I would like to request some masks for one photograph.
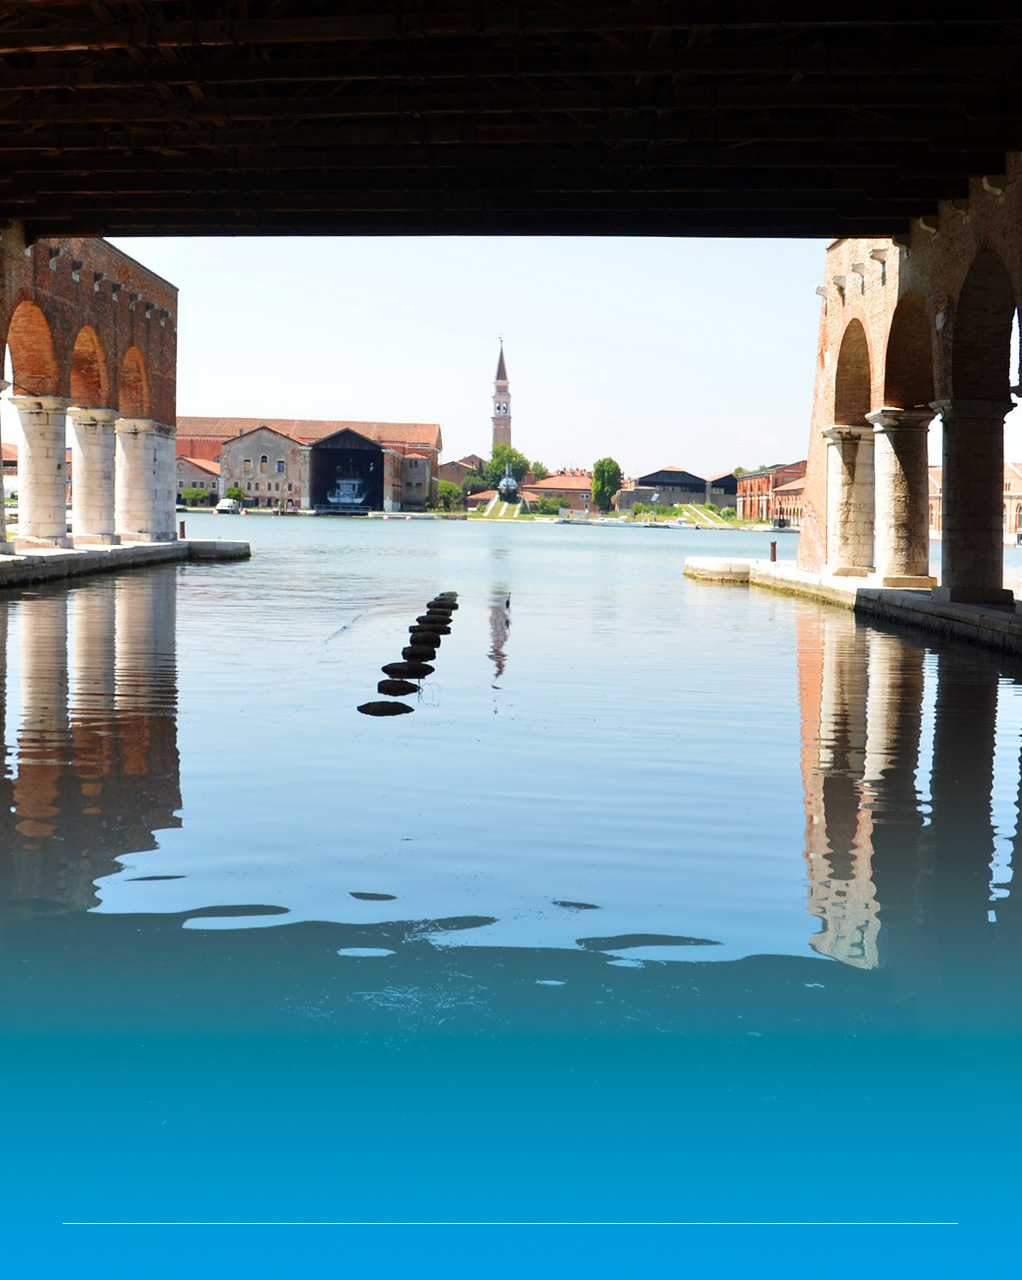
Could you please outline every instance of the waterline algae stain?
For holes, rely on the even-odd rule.
[[[7,1136],[7,1212],[42,1231],[58,1221],[988,1222],[990,1201],[1013,1197],[1020,1009],[1016,990],[1022,926],[1015,887],[1022,701],[1020,673],[989,656],[859,624],[850,615],[754,591],[702,588],[683,579],[680,541],[621,530],[409,522],[250,521],[251,563],[173,567],[0,601],[6,765],[0,777],[0,1070],[13,1108]],[[421,714],[380,727],[357,713],[410,619],[450,581],[461,593],[437,670],[414,671]],[[720,554],[755,552],[751,536],[727,533]]]

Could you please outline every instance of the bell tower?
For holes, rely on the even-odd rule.
[[[501,339],[499,359],[496,373],[492,403],[492,446],[499,444],[511,445],[511,419],[509,386],[502,343]]]

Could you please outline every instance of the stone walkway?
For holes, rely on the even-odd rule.
[[[799,570],[792,561],[688,557],[685,562],[685,576],[696,580],[713,583],[759,586],[845,608],[872,618],[916,626],[941,635],[1013,653],[1022,653],[1022,616],[1019,601],[1013,606],[976,605],[935,601],[927,589],[910,590],[883,588],[869,578],[838,577]]]
[[[248,559],[251,555],[250,543],[241,541],[201,540],[192,539],[165,543],[140,543],[111,546],[95,546],[77,549],[37,548],[12,555],[0,555],[0,589],[81,576],[161,563],[187,560]]]

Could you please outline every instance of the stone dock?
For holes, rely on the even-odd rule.
[[[74,549],[46,549],[19,550],[16,554],[0,556],[0,589],[47,582],[73,579],[86,575],[173,562],[248,559],[251,555],[250,543],[241,541],[191,539],[160,543],[135,543],[110,546],[100,545]]]
[[[712,583],[761,587],[849,609],[863,616],[889,622],[910,625],[944,636],[1006,652],[1022,654],[1022,603],[1002,605],[952,603],[935,600],[928,589],[903,589],[885,588],[867,578],[856,579],[800,570],[791,561],[689,557],[685,561],[685,576],[696,580]]]

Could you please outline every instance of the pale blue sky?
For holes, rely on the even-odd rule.
[[[669,464],[705,474],[806,456],[821,300],[813,292],[823,278],[825,241],[546,238],[120,239],[115,243],[180,288],[178,414],[433,421],[442,425],[447,460],[469,452],[490,453],[490,404],[500,336],[503,332],[512,397],[513,444],[549,467],[590,465],[609,453],[633,476]]]

